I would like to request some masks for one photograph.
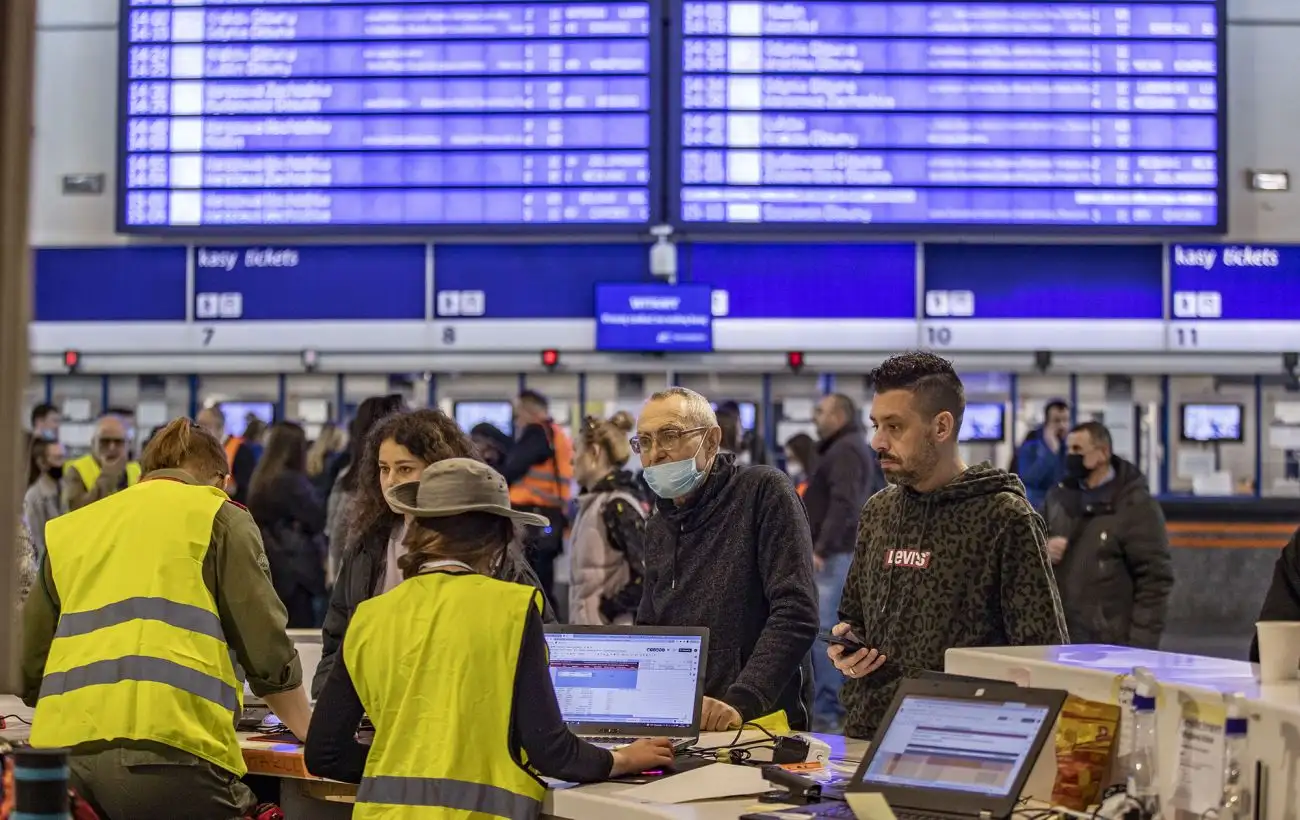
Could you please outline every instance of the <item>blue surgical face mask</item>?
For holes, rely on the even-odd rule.
[[[686,459],[643,467],[643,475],[648,485],[655,494],[664,499],[674,499],[683,497],[696,489],[705,477],[705,473],[696,465],[696,458],[705,441],[703,435],[694,455]]]

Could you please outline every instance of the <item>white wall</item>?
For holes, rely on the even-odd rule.
[[[36,137],[33,156],[31,239],[34,245],[102,245],[126,241],[113,235],[114,215],[118,0],[41,0],[37,42]],[[1229,0],[1229,145],[1230,225],[1234,240],[1300,241],[1300,193],[1255,195],[1244,188],[1246,168],[1289,169],[1300,180],[1300,141],[1293,138],[1300,119],[1300,95],[1294,93],[1295,78],[1300,76],[1300,4],[1292,0]],[[103,196],[64,196],[61,192],[61,176],[72,173],[106,173],[109,183]]]

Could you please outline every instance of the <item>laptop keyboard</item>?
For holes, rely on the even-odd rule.
[[[833,818],[837,820],[856,820],[856,816],[847,804],[841,803],[831,806],[824,804],[818,804],[817,815],[818,820],[824,818]],[[940,820],[940,818],[948,819],[941,815],[934,815],[930,814],[895,810],[894,815],[897,820]]]
[[[624,747],[643,738],[643,736],[613,737],[606,735],[598,736],[578,736],[583,740],[603,749],[612,750]],[[675,751],[681,751],[693,745],[694,739],[672,738],[671,742]]]

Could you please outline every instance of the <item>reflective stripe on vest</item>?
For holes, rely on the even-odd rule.
[[[357,802],[395,805],[431,807],[472,812],[516,820],[530,820],[538,815],[540,805],[538,800],[515,794],[505,789],[492,786],[447,779],[379,776],[362,778],[356,797]]]
[[[227,499],[219,489],[164,480],[150,480],[51,521],[47,527],[47,555],[61,611],[47,660],[30,741],[35,747],[72,747],[96,741],[147,740],[181,749],[241,777],[246,770],[234,729],[235,715],[241,712],[242,689],[214,600],[203,579],[202,568],[211,540],[213,520]]]
[[[552,457],[531,467],[523,478],[510,487],[510,499],[513,506],[532,506],[565,509],[572,495],[573,461],[573,450],[571,441],[565,432],[552,422],[547,422],[544,426],[552,451]]]
[[[527,766],[523,749],[510,747],[510,714],[525,705],[514,705],[514,681],[529,607],[541,605],[534,588],[475,575],[455,575],[434,572],[408,579],[389,592],[362,603],[355,612],[343,648],[343,660],[376,731],[353,813],[355,820],[437,820],[466,817],[532,820],[539,815],[546,788]]]
[[[86,455],[75,459],[67,465],[76,471],[81,479],[87,491],[91,490],[102,473],[102,469],[92,455]],[[133,486],[139,482],[142,472],[139,463],[132,461],[127,463],[126,468],[127,483],[128,487]]]

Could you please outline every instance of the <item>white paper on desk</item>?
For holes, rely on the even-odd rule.
[[[1180,698],[1179,748],[1179,772],[1172,804],[1180,816],[1203,817],[1208,810],[1218,806],[1221,795],[1225,748],[1224,739],[1225,709],[1221,703],[1208,703],[1183,694]]]
[[[667,778],[621,791],[617,793],[619,798],[639,802],[673,804],[742,797],[760,794],[770,790],[771,786],[764,780],[760,768],[723,764],[716,764],[677,774]]]
[[[845,793],[845,799],[858,820],[896,820],[896,817],[883,795],[876,793]]]

